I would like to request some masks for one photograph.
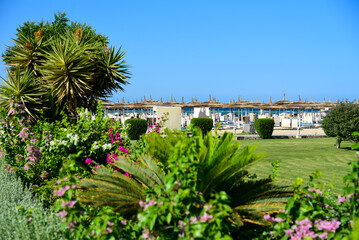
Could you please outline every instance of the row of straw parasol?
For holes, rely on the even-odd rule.
[[[271,96],[268,103],[253,100],[249,101],[245,101],[239,97],[237,101],[233,100],[229,101],[229,103],[222,103],[215,99],[210,96],[208,101],[203,102],[199,102],[195,97],[189,102],[185,103],[182,96],[181,102],[177,102],[171,95],[171,101],[163,102],[161,97],[160,101],[153,100],[151,96],[148,100],[144,97],[141,101],[133,101],[131,104],[129,101],[125,102],[124,97],[121,102],[117,101],[116,103],[104,102],[104,107],[110,109],[147,109],[151,108],[155,106],[164,106],[179,107],[183,108],[188,107],[192,108],[197,107],[222,108],[245,108],[268,109],[320,109],[331,108],[340,102],[339,101],[333,102],[330,98],[327,102],[324,98],[323,102],[314,102],[312,97],[310,101],[304,101],[299,97],[298,101],[291,101],[285,100],[285,94],[281,101],[272,102]],[[359,99],[355,102],[359,105]]]

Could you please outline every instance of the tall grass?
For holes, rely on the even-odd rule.
[[[0,239],[9,240],[28,240],[63,239],[64,238],[60,229],[61,224],[61,220],[52,212],[43,208],[42,203],[33,196],[30,189],[23,186],[20,180],[13,174],[9,173],[2,169],[0,169]],[[0,166],[3,166],[3,159],[0,159]]]

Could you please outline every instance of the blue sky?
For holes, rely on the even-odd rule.
[[[0,52],[3,53],[7,45],[11,45],[17,27],[26,21],[53,20],[53,15],[58,11],[66,12],[71,20],[89,24],[101,33],[109,37],[111,45],[122,47],[128,51],[126,59],[131,68],[132,77],[124,92],[116,93],[110,100],[115,101],[119,99],[140,100],[144,95],[148,98],[169,100],[172,94],[179,101],[183,95],[185,101],[190,101],[192,97],[196,97],[201,101],[207,101],[210,94],[225,103],[232,99],[237,99],[239,94],[244,100],[258,99],[267,102],[271,95],[273,100],[281,100],[284,92],[288,100],[297,100],[299,97],[321,101],[325,98],[354,100],[359,97],[359,3],[354,0],[310,0],[276,1],[236,0],[230,1],[192,0],[151,1],[147,0],[119,1],[92,1],[64,0],[60,1],[20,0],[0,0]],[[5,66],[1,61],[0,76],[6,77]]]

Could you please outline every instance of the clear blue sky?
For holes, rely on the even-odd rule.
[[[110,100],[125,99],[138,100],[145,95],[157,99],[169,100],[172,94],[179,101],[183,95],[185,101],[190,101],[192,97],[196,97],[201,101],[207,101],[209,93],[224,103],[241,95],[244,100],[257,99],[267,102],[270,96],[275,100],[281,100],[284,92],[288,100],[297,100],[299,95],[304,99],[313,96],[314,100],[321,101],[325,98],[354,100],[359,97],[359,2],[354,0],[287,0],[277,1],[236,0],[228,1],[170,0],[157,1],[141,0],[93,1],[63,0],[59,1],[15,0],[0,0],[0,52],[3,53],[7,45],[11,45],[17,27],[26,21],[53,20],[53,15],[58,11],[66,12],[71,20],[89,24],[101,33],[109,37],[111,45],[120,46],[127,50],[126,61],[132,66],[131,71],[133,75],[130,80],[131,84],[125,87],[126,91],[115,94]],[[0,76],[6,77],[4,63],[0,63]]]

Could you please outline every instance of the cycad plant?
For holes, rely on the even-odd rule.
[[[117,171],[103,167],[98,168],[92,179],[84,179],[79,183],[82,190],[79,195],[82,202],[94,205],[95,206],[109,206],[113,207],[115,211],[122,213],[125,216],[135,216],[140,209],[139,201],[146,201],[146,190],[155,190],[155,186],[164,185],[165,174],[149,156],[143,156],[136,162],[122,157],[115,161],[113,165],[122,171],[127,172],[129,176]]]
[[[254,153],[256,146],[247,146],[241,149],[239,142],[233,140],[235,135],[225,132],[221,138],[214,137],[209,133],[203,137],[200,131],[193,129],[194,136],[187,147],[194,146],[196,150],[196,157],[200,164],[198,177],[199,181],[198,191],[202,192],[203,195],[207,200],[213,192],[225,191],[230,196],[232,200],[230,204],[234,211],[232,221],[241,227],[245,222],[260,225],[266,224],[262,217],[268,213],[278,212],[285,204],[285,200],[292,195],[292,191],[288,186],[275,183],[270,178],[262,179],[250,179],[247,169],[257,161],[263,158],[266,154],[258,154]],[[170,133],[166,138],[146,136],[145,140],[147,144],[147,149],[150,155],[155,156],[173,156],[176,152],[174,150],[178,141],[182,141],[183,136],[178,137]],[[162,157],[162,162],[166,164],[164,159]],[[168,139],[169,136],[174,139]]]
[[[231,221],[239,226],[248,223],[259,225],[267,224],[262,218],[266,214],[277,212],[284,207],[285,201],[292,193],[288,186],[282,186],[273,182],[271,178],[263,179],[250,179],[247,169],[258,160],[264,157],[264,154],[254,154],[255,146],[248,146],[241,149],[239,142],[233,141],[234,135],[226,133],[219,139],[209,134],[203,137],[201,133],[195,130],[193,139],[178,132],[172,134],[168,132],[167,137],[163,138],[153,133],[143,137],[148,146],[147,150],[151,157],[156,157],[167,172],[166,159],[178,159],[191,156],[183,156],[179,148],[194,149],[194,156],[190,157],[196,161],[198,177],[192,181],[197,181],[197,189],[207,201],[213,192],[225,191],[231,198],[230,206],[233,210]],[[82,185],[84,190],[81,196],[86,202],[98,205],[109,205],[120,211],[130,211],[134,214],[138,209],[138,202],[144,199],[146,189],[153,189],[156,184],[164,185],[164,174],[150,158],[146,156],[147,161],[145,166],[140,168],[128,159],[122,159],[115,165],[131,174],[132,179],[128,179],[122,173],[115,173],[110,170],[106,169],[97,172],[93,179],[83,180]],[[145,171],[149,171],[150,176],[161,179],[161,181],[150,181],[151,185],[141,179],[146,176]],[[150,166],[151,162],[150,170],[146,166]]]

